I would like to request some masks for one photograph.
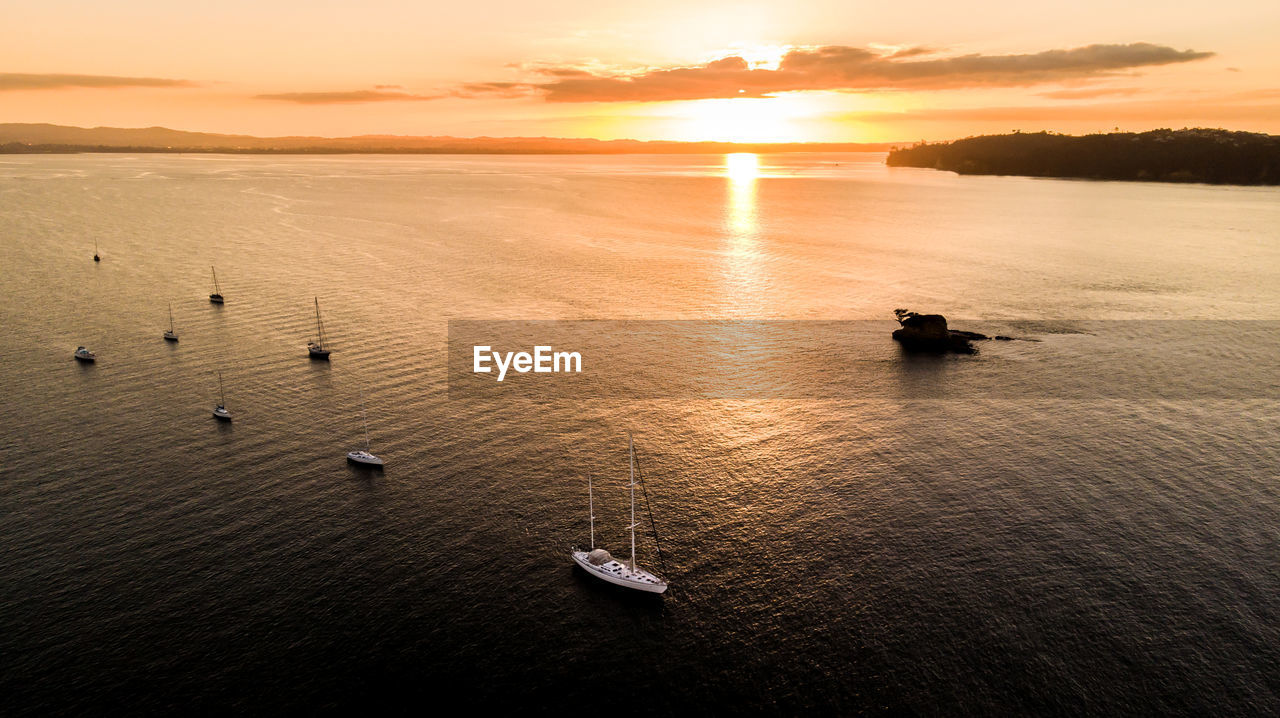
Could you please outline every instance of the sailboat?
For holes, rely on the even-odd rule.
[[[232,421],[231,413],[225,407],[225,394],[223,386],[222,373],[218,371],[220,394],[220,402],[213,411],[213,416],[220,421]]]
[[[99,253],[97,240],[95,238],[95,253],[93,258],[95,262],[100,262],[101,260]]]
[[[75,359],[82,362],[92,363],[96,361],[96,354],[88,349],[84,346],[79,346],[73,354]]]
[[[307,346],[310,358],[328,360],[331,351],[325,347],[325,338],[323,326],[318,305],[318,296],[315,299],[315,307],[317,330],[317,336],[316,341],[309,342]]]
[[[591,525],[591,547],[589,551],[583,551],[575,548],[571,550],[571,559],[589,574],[613,584],[627,588],[645,592],[662,594],[668,587],[667,582],[653,573],[637,567],[635,557],[635,529],[637,525],[635,518],[635,495],[636,479],[634,445],[629,435],[629,456],[631,479],[629,484],[631,507],[631,558],[625,562],[619,561],[603,548],[596,548],[594,541],[594,503],[590,477],[588,477],[589,501],[589,513]]]
[[[213,275],[214,292],[209,295],[210,303],[220,304],[224,304],[224,298],[221,292],[216,275],[216,269],[211,268]]]
[[[163,337],[166,341],[177,342],[179,339],[174,328],[174,323],[171,303],[169,304],[170,324],[169,329],[164,332]]]
[[[347,460],[357,464],[380,467],[384,465],[384,460],[370,453],[367,417],[363,393],[361,389],[361,403],[362,417],[364,429],[364,450],[354,450],[347,453]]]

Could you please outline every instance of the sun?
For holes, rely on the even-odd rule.
[[[812,139],[807,136],[808,123],[804,121],[810,117],[812,111],[805,99],[791,95],[776,97],[754,98],[711,99],[677,103],[670,114],[676,133],[685,141],[774,142],[798,142]]]
[[[759,157],[754,153],[730,153],[725,156],[725,173],[735,183],[749,182],[756,179],[760,176]]]

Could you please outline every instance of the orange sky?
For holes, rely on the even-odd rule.
[[[1017,129],[1077,132],[1210,125],[1280,134],[1280,2],[1262,1],[1102,3],[951,2],[812,0],[784,2],[512,2],[430,3],[396,0],[341,4],[321,1],[182,3],[136,0],[100,4],[47,0],[6,8],[0,30],[0,122],[46,122],[84,126],[153,126],[262,135],[416,134],[768,141],[880,141],[936,139]]]

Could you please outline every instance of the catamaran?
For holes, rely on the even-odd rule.
[[[221,292],[216,275],[216,269],[211,267],[213,277],[214,291],[209,296],[211,303],[220,304],[224,304],[224,298]]]
[[[362,417],[364,429],[364,449],[349,451],[346,456],[348,461],[359,464],[380,467],[384,465],[384,460],[370,453],[369,437],[368,433],[367,416],[362,388],[361,391],[361,403]]]
[[[222,373],[218,371],[220,394],[220,402],[213,411],[213,416],[220,421],[231,421],[232,417],[230,412],[225,407],[225,394],[223,386]]]
[[[631,557],[627,562],[618,561],[605,548],[596,548],[594,541],[594,507],[593,494],[590,477],[588,477],[589,499],[589,513],[591,528],[591,548],[588,552],[575,548],[571,550],[571,559],[589,574],[613,584],[645,592],[662,594],[669,586],[665,580],[650,572],[637,567],[635,559],[635,529],[637,525],[635,517],[635,495],[636,479],[634,445],[629,435],[629,455],[631,478],[629,485],[631,505]]]
[[[170,324],[169,329],[164,332],[163,337],[166,341],[176,342],[180,340],[174,329],[174,323],[171,303],[169,304]]]
[[[309,342],[307,346],[310,358],[328,360],[331,351],[325,347],[325,335],[318,305],[318,296],[315,299],[315,307],[317,331],[317,337],[315,341]]]

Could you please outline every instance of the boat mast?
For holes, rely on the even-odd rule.
[[[221,294],[216,277],[216,269],[211,266],[212,274],[215,287],[215,294]]]
[[[174,333],[174,323],[172,311],[172,305],[170,301],[169,306],[169,310],[171,322],[170,333]]]
[[[362,415],[364,429],[365,445],[366,454],[370,448],[369,441],[367,423],[367,415],[362,386],[360,392],[361,397]]]
[[[317,343],[322,350],[324,346],[323,328],[320,316],[320,311],[318,305],[318,295],[315,299],[315,306],[317,325]]]
[[[225,395],[221,371],[219,371],[218,374],[219,379],[220,395],[221,403],[220,401],[220,406],[225,407]]]
[[[594,521],[593,496],[591,476],[588,473],[589,501],[589,513],[591,536],[591,550],[594,550]]]
[[[633,438],[629,432],[629,448],[630,482],[631,522],[630,528],[631,532],[631,558],[630,563],[632,572],[635,570],[635,498],[634,494],[635,480],[635,464],[634,459]]]

